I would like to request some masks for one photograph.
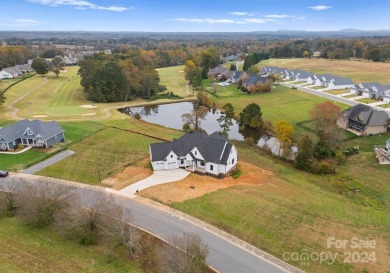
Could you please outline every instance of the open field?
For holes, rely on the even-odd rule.
[[[308,111],[313,108],[315,104],[326,101],[326,99],[320,97],[281,86],[276,85],[274,89],[270,92],[266,93],[251,94],[249,95],[239,90],[233,85],[230,86],[224,87],[217,86],[217,95],[220,97],[211,96],[216,103],[218,107],[222,107],[225,103],[232,103],[237,114],[245,108],[245,106],[253,102],[259,104],[263,113],[263,118],[274,123],[281,119],[286,119],[289,123],[293,125],[297,136],[302,136],[308,132],[295,124],[310,119]],[[345,104],[337,103],[343,110],[349,107]],[[207,86],[208,82],[207,81],[203,83]]]
[[[184,67],[185,66],[181,65],[180,66],[176,66],[159,69],[158,68],[158,72],[160,77],[160,84],[164,85],[167,87],[167,91],[172,92],[184,98],[189,96],[186,91],[186,81],[184,78]]]
[[[21,224],[17,218],[8,218],[0,217],[0,243],[1,247],[0,264],[0,271],[11,273],[24,272],[28,273],[39,272],[62,272],[66,273],[91,272],[126,272],[137,273],[146,272],[137,264],[129,261],[124,253],[114,253],[114,259],[110,259],[108,255],[111,247],[102,245],[92,246],[82,246],[76,242],[67,240],[60,237],[48,230],[42,230],[32,229]]]
[[[38,175],[60,178],[67,180],[76,181],[91,184],[100,184],[102,180],[115,173],[122,170],[128,166],[135,166],[144,159],[150,156],[148,151],[150,143],[159,142],[158,140],[133,133],[123,130],[112,128],[107,128],[91,136],[72,146],[71,149],[76,153],[66,159],[39,172]]]
[[[14,78],[16,79],[6,79],[0,80],[0,92],[2,92],[9,86],[14,83],[18,81],[20,79]]]
[[[347,93],[350,91],[347,89],[339,89],[337,90],[333,90],[323,91],[326,93],[334,95],[338,95]]]
[[[343,263],[343,250],[331,249],[332,252],[338,252],[339,258],[334,265],[321,265],[317,262],[311,262],[307,265],[294,264],[309,272],[361,272],[365,269],[369,272],[386,272],[390,265],[388,257],[390,249],[390,239],[388,235],[390,231],[389,202],[387,201],[390,194],[388,187],[382,178],[388,176],[390,172],[388,168],[378,169],[370,154],[366,153],[351,158],[351,164],[343,169],[344,174],[326,177],[303,173],[270,158],[262,156],[252,149],[244,146],[239,147],[240,160],[244,161],[268,170],[277,175],[268,178],[263,185],[240,185],[207,194],[201,197],[173,204],[174,207],[219,227],[235,235],[280,258],[286,252],[302,252],[303,248],[310,252],[330,251],[325,244],[328,237],[334,237],[338,239],[349,239],[353,237],[374,239],[377,243],[376,253],[377,262],[368,264],[351,264]],[[342,188],[337,184],[346,179],[351,179],[358,185],[362,192],[354,194],[347,192],[341,194]],[[366,181],[367,176],[372,176]],[[353,172],[353,176],[348,175]]]
[[[291,59],[271,59],[260,62],[258,67],[269,66],[277,66],[284,67],[288,69],[300,69],[315,73],[323,73],[337,75],[342,77],[351,78],[355,83],[366,82],[379,82],[383,84],[390,84],[390,79],[388,76],[390,73],[390,63],[381,63],[362,61],[334,60],[318,59],[313,59],[293,58]]]

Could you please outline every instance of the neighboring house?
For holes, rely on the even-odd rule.
[[[20,72],[22,71],[15,69],[17,68],[11,67],[6,67],[8,68],[4,68],[3,71],[7,72],[8,74],[12,75],[12,78],[16,78],[23,73]]]
[[[232,83],[236,83],[242,78],[245,76],[245,72],[241,71],[232,71],[234,72],[232,76],[229,79],[230,82]]]
[[[390,140],[389,138],[386,142],[386,148],[389,152],[390,150]]]
[[[314,51],[312,55],[312,58],[318,58],[316,59],[321,58],[321,51]]]
[[[360,83],[357,85],[352,86],[350,90],[350,93],[355,94],[361,96],[367,97],[367,98],[371,97],[371,93],[372,93],[371,89],[372,87],[382,85],[378,82],[368,82],[366,83]]]
[[[183,168],[190,171],[195,172],[195,171],[215,175],[225,175],[232,171],[236,168],[238,154],[235,146],[228,141],[226,137],[222,136],[217,132],[210,135],[200,132],[196,132],[187,133],[178,139],[174,139],[172,142],[154,143],[150,145],[150,154],[153,170],[162,170]]]
[[[13,78],[13,75],[4,70],[3,70],[1,71],[0,72],[0,79],[9,79]]]
[[[341,128],[348,129],[359,135],[373,135],[387,132],[388,126],[389,116],[386,112],[373,109],[373,108],[367,105],[362,104],[358,104],[340,113],[339,117],[337,121],[337,125]]]
[[[317,78],[316,75],[312,74],[314,75],[309,76],[306,81],[308,83],[306,84],[315,85],[315,82]]]
[[[64,130],[60,127],[58,123],[54,121],[49,122],[45,122],[37,120],[29,120],[25,119],[17,122],[9,126],[4,127],[0,129],[0,150],[7,150],[16,148],[20,144],[27,146],[31,145],[35,147],[50,147],[59,142],[63,142],[65,138],[64,134]]]
[[[390,103],[390,90],[386,91],[384,93],[383,101],[386,103]]]
[[[326,83],[326,87],[329,89],[346,89],[350,88],[355,85],[354,84],[352,80],[348,78],[341,78],[337,77],[330,80],[329,83]]]
[[[267,77],[260,76],[259,74],[249,74],[244,78],[243,79],[241,87],[244,91],[247,90],[250,85],[255,85],[260,82],[263,83],[267,83],[268,81]]]
[[[339,77],[328,74],[316,74],[316,79],[314,84],[317,86],[322,86],[326,87],[327,85],[332,79],[339,78]]]
[[[15,67],[24,74],[24,73],[28,73],[32,71],[31,65],[29,64],[24,64],[22,65],[16,65]]]
[[[371,98],[379,100],[384,100],[387,92],[388,93],[390,90],[390,86],[388,85],[378,85],[371,88],[372,90],[370,96]]]
[[[233,75],[235,71],[230,71],[228,68],[227,70],[223,70],[217,77],[218,80],[222,81],[226,81],[230,79]]]
[[[238,60],[238,57],[235,55],[230,55],[226,57],[222,57],[223,62],[234,62]]]
[[[307,82],[308,78],[312,77],[313,75],[314,77],[314,74],[309,72],[304,71],[300,71],[295,77],[295,81],[300,82]]]
[[[77,60],[77,59],[70,56],[68,57],[69,56],[64,56],[63,61],[63,63],[67,66],[69,66],[76,65],[78,61]]]
[[[221,66],[219,66],[209,70],[208,73],[208,77],[217,78],[220,74],[224,72],[229,71],[229,69],[225,67]]]

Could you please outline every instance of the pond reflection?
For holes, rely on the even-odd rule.
[[[180,130],[182,130],[183,124],[181,116],[185,113],[190,113],[194,108],[194,104],[190,102],[181,102],[179,103],[165,104],[159,105],[136,107],[128,107],[119,109],[120,112],[133,116],[137,113],[139,114],[142,120],[152,123]],[[250,137],[258,146],[269,149],[274,154],[279,155],[280,147],[278,140],[276,138],[262,134],[260,131],[249,129],[240,130],[237,120],[232,120],[233,124],[229,127],[228,138],[241,141]],[[204,130],[209,134],[213,133],[213,132],[222,130],[217,120],[221,116],[221,112],[216,109],[211,109],[204,120],[202,120],[201,127]]]

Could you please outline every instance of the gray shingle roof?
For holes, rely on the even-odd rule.
[[[367,105],[362,104],[358,104],[342,112],[348,117],[348,118],[359,122],[365,125],[370,126],[384,126],[388,124],[389,116],[386,112],[373,109],[373,108]]]
[[[172,150],[177,156],[181,157],[185,156],[190,153],[193,148],[196,147],[207,163],[208,162],[219,164],[224,164],[226,165],[228,157],[233,145],[230,144],[226,137],[220,135],[216,132],[210,135],[203,133],[195,131],[184,135],[180,138],[171,142],[157,143],[150,144],[152,159],[152,161],[163,161],[168,155]],[[191,156],[195,157],[194,155]]]
[[[17,122],[11,125],[4,127],[0,129],[0,136],[9,142],[17,139],[22,137],[28,127],[31,129],[35,136],[40,135],[46,140],[47,140],[59,134],[64,131],[57,122],[53,121],[49,122],[45,122],[38,120],[29,120],[25,119]]]
[[[347,78],[334,78],[334,82],[333,80],[334,85],[353,85],[353,81],[351,79]]]

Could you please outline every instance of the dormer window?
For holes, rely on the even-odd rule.
[[[32,134],[33,136],[33,133],[29,128],[26,133],[26,134],[31,136]]]
[[[195,151],[194,154],[197,155],[197,151]]]
[[[173,158],[173,155],[171,155],[171,158]]]

